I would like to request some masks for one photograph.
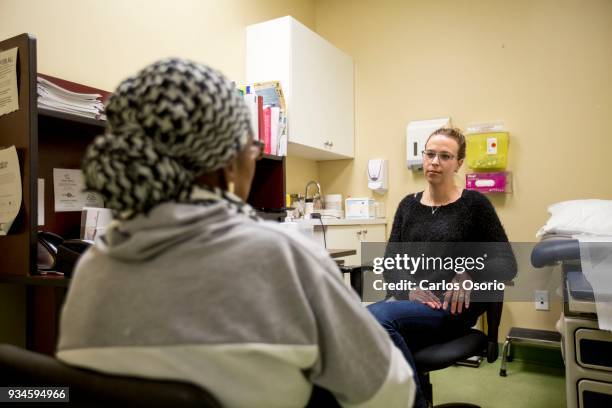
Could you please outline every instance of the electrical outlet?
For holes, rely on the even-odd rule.
[[[535,290],[535,309],[538,310],[545,310],[545,311],[549,310],[549,295],[548,290]]]

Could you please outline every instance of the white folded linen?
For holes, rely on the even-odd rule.
[[[601,236],[584,234],[580,234],[573,237],[579,241],[582,271],[589,283],[593,288],[599,327],[602,330],[612,331],[612,235],[606,236]]]

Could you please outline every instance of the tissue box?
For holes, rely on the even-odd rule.
[[[473,190],[483,193],[495,193],[493,192],[507,193],[511,192],[511,173],[507,172],[491,172],[487,173],[476,173],[466,174],[466,189]]]
[[[370,198],[347,198],[345,201],[345,208],[346,218],[349,219],[353,218],[354,219],[375,218],[376,214],[375,211],[375,200]]]

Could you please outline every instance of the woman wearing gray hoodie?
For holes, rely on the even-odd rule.
[[[246,202],[261,147],[251,136],[248,109],[231,83],[217,71],[186,60],[170,59],[154,63],[120,84],[107,105],[108,128],[89,147],[83,165],[87,189],[101,193],[116,219],[78,263],[62,314],[57,357],[69,364],[113,374],[186,381],[204,387],[227,407],[297,407],[306,405],[314,384],[330,391],[341,405],[365,407],[411,407],[414,395],[413,372],[385,332],[341,280],[337,268],[324,249],[307,238],[258,219]]]

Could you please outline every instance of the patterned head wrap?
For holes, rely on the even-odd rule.
[[[100,193],[104,197],[106,206],[114,211],[117,218],[128,219],[140,213],[146,213],[156,205],[166,201],[188,202],[196,179],[199,175],[222,168],[245,146],[248,140],[250,126],[248,109],[235,86],[220,73],[206,66],[181,59],[166,59],[148,66],[134,76],[123,81],[109,100],[106,109],[108,124],[104,135],[98,136],[88,148],[83,161],[86,189]]]

